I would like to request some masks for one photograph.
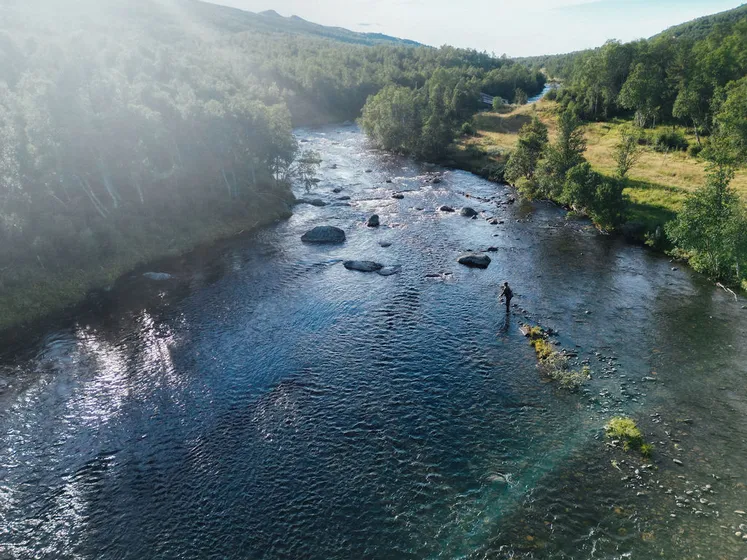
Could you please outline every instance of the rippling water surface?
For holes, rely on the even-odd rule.
[[[747,544],[735,536],[747,507],[746,311],[733,298],[687,270],[674,270],[667,260],[601,235],[552,206],[509,204],[510,191],[466,173],[442,170],[369,150],[355,127],[299,131],[299,136],[323,155],[322,180],[311,195],[329,202],[324,208],[301,205],[289,221],[161,265],[175,279],[156,283],[135,275],[121,280],[111,296],[50,327],[37,339],[5,346],[0,385],[0,558],[672,558],[747,558]],[[581,393],[566,393],[544,380],[517,324],[528,319],[558,330],[561,346],[590,361],[594,376]],[[657,448],[652,461],[605,446],[601,427],[620,412],[634,417]],[[348,233],[344,246],[324,247],[301,244],[301,234],[317,224],[339,225]],[[388,277],[345,270],[340,261],[353,258],[401,266],[401,273]],[[470,270],[455,263],[461,251],[492,249],[489,270]],[[504,279],[514,285],[517,306],[508,317],[495,297]],[[442,204],[473,207],[482,214],[475,220],[436,211]],[[373,212],[381,215],[381,228],[366,228],[365,221]]]

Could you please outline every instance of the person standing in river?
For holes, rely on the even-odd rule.
[[[509,282],[504,282],[502,291],[499,297],[499,301],[505,297],[506,311],[509,312],[510,310],[510,306],[511,300],[513,296],[513,292],[508,283]]]

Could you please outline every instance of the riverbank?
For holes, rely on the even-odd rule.
[[[161,260],[186,254],[201,246],[236,236],[240,233],[250,231],[289,217],[293,196],[288,188],[278,196],[269,196],[258,202],[258,207],[247,206],[244,211],[239,211],[228,217],[218,215],[191,222],[189,229],[165,230],[163,224],[154,224],[154,231],[148,232],[136,240],[130,240],[125,249],[108,259],[86,268],[69,268],[53,271],[45,269],[42,263],[35,269],[14,269],[14,275],[23,280],[10,287],[3,287],[0,297],[0,333],[28,326],[39,320],[76,306],[85,300],[92,292],[109,289],[118,279],[139,268]]]
[[[686,195],[704,184],[706,177],[706,162],[683,152],[659,153],[649,146],[644,146],[639,160],[630,172],[624,192],[630,200],[628,224],[636,224],[637,231],[652,232],[675,217]],[[487,178],[504,164],[517,142],[519,129],[536,115],[548,128],[551,141],[556,137],[556,123],[559,106],[555,101],[543,100],[533,105],[526,105],[499,113],[494,112],[478,113],[473,119],[477,135],[461,137],[454,145],[449,156],[456,167],[476,173]],[[613,152],[620,135],[620,128],[632,124],[622,118],[610,122],[590,123],[583,126],[588,147],[584,155],[596,172],[608,177],[615,177],[615,166]],[[733,188],[747,200],[747,171],[741,170],[736,175],[732,183]],[[696,138],[684,129],[679,130],[691,146],[696,144]],[[672,127],[660,126],[653,130],[646,130],[648,136]]]

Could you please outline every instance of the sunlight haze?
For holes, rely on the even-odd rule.
[[[513,56],[525,56],[560,53],[595,47],[612,38],[627,41],[651,36],[672,25],[739,6],[743,2],[732,0],[538,0],[530,2],[517,2],[505,0],[469,0],[461,2],[445,0],[320,0],[313,2],[306,0],[216,0],[215,2],[255,12],[272,9],[284,16],[296,15],[320,24],[344,27],[355,31],[383,33],[409,39],[436,46],[447,44]]]

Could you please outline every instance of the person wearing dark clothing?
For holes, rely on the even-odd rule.
[[[505,298],[506,309],[507,313],[510,309],[510,305],[513,294],[512,290],[509,285],[508,282],[504,282],[502,291],[499,297],[499,302],[501,298]]]

